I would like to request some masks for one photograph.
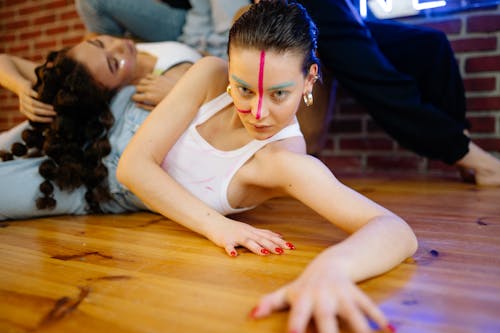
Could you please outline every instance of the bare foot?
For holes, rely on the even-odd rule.
[[[500,186],[500,160],[485,151],[470,141],[469,148],[469,152],[460,160],[456,164],[464,181],[469,182],[473,180],[477,185],[484,186]]]

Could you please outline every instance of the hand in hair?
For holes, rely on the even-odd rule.
[[[24,114],[28,119],[35,122],[46,123],[50,123],[56,115],[52,105],[43,103],[38,100],[38,96],[37,92],[32,89],[29,85],[24,86],[18,94],[19,96],[19,100],[20,112]]]

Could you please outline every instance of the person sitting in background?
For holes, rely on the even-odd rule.
[[[356,332],[369,332],[368,316],[382,329],[390,330],[391,326],[376,305],[356,286],[356,282],[386,272],[414,253],[417,247],[415,235],[407,224],[398,216],[342,184],[322,162],[306,153],[305,142],[295,116],[302,101],[310,107],[313,103],[312,91],[320,75],[319,62],[316,56],[317,30],[304,8],[298,4],[288,4],[283,1],[263,2],[253,6],[234,23],[229,34],[228,63],[217,57],[205,57],[193,65],[172,90],[155,108],[140,127],[121,156],[117,171],[118,180],[134,193],[152,210],[204,236],[226,251],[229,256],[238,256],[237,247],[241,246],[258,255],[281,254],[294,247],[277,234],[268,230],[262,230],[225,216],[250,209],[274,197],[289,196],[301,201],[332,223],[351,234],[344,240],[319,255],[296,281],[263,299],[252,313],[253,318],[260,318],[276,310],[291,306],[288,332],[303,333],[312,316],[320,333],[337,330],[336,316],[344,318]]]
[[[248,0],[179,0],[175,1],[169,0],[163,2],[154,0],[139,1],[131,0],[76,0],[75,4],[78,13],[85,25],[88,35],[105,34],[119,37],[128,36],[147,42],[170,41],[178,41],[188,45],[202,53],[222,57],[226,56],[227,38],[228,32],[234,16],[241,7],[248,4]]]

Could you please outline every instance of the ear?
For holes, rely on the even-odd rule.
[[[309,69],[309,71],[305,79],[306,79],[304,90],[305,93],[310,92],[313,90],[314,83],[318,80],[319,76],[319,68],[317,64],[312,64]]]

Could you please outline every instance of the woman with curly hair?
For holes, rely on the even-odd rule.
[[[105,36],[99,36],[67,49],[50,53],[43,65],[37,67],[29,61],[6,55],[0,55],[0,83],[20,96],[20,109],[31,121],[0,135],[0,188],[0,219],[13,219],[62,214],[115,213],[145,209],[143,205],[116,182],[114,172],[119,155],[135,129],[125,130],[134,124],[127,122],[132,116],[141,121],[147,113],[167,92],[178,78],[200,55],[190,48],[176,42],[136,44],[128,40]],[[117,93],[122,87],[136,83],[136,90],[127,88]],[[165,72],[163,76],[153,75],[157,71]],[[138,109],[132,100],[143,107]]]

